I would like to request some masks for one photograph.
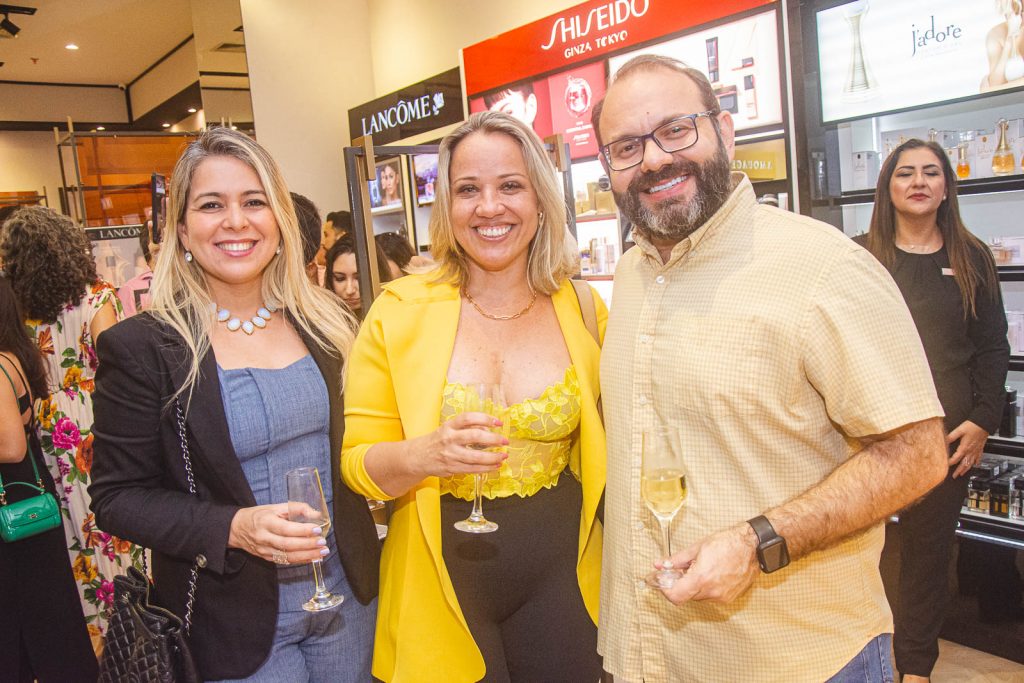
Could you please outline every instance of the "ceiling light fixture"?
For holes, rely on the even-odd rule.
[[[195,113],[197,112],[197,108],[195,107],[189,107],[187,110],[188,113]]]
[[[103,126],[97,126],[96,130],[100,131],[104,131],[105,129],[105,127]]]
[[[172,125],[169,123],[165,122],[161,124],[163,128],[168,128]]]
[[[70,43],[64,46],[68,50],[72,50],[72,51],[80,49],[78,45],[74,43]]]
[[[4,4],[0,4],[0,15],[4,15],[0,22],[0,37],[8,37],[15,38],[21,29],[9,19],[9,14],[18,14],[30,16],[34,15],[38,9],[31,7]]]
[[[8,16],[5,13],[3,17],[0,21],[0,30],[12,37],[16,37],[20,30],[18,26],[9,20]]]

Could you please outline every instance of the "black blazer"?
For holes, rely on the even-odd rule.
[[[117,324],[100,336],[97,347],[99,361],[94,398],[94,457],[90,494],[98,528],[153,550],[153,601],[184,618],[190,568],[196,560],[200,564],[190,642],[203,679],[241,678],[252,674],[268,657],[275,631],[278,602],[276,565],[227,545],[231,520],[239,508],[257,505],[232,445],[223,406],[214,353],[206,353],[189,405],[187,391],[181,396],[198,496],[189,494],[174,407],[167,402],[187,378],[189,351],[183,340],[170,328],[144,313]],[[323,350],[299,331],[324,378],[330,398],[334,530],[341,561],[356,598],[365,605],[377,595],[380,545],[366,501],[342,483],[338,464],[344,428],[339,359]]]

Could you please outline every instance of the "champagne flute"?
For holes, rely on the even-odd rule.
[[[686,474],[682,457],[682,443],[679,429],[671,427],[657,427],[643,431],[642,439],[641,495],[652,514],[657,518],[661,531],[663,557],[671,558],[671,522],[683,505],[686,495]],[[683,574],[673,567],[670,560],[666,559],[661,569],[648,577],[648,584],[661,589],[670,588]]]
[[[496,416],[504,407],[503,389],[501,384],[479,383],[466,386],[465,412],[484,412]],[[477,472],[474,476],[474,503],[473,508],[468,518],[455,523],[454,527],[458,530],[470,533],[489,533],[498,530],[498,524],[487,520],[484,516],[482,510],[482,494],[483,482],[486,474]],[[471,447],[485,450],[484,447],[475,445]]]
[[[286,480],[288,496],[288,516],[291,521],[316,524],[321,530],[322,535],[325,539],[331,527],[331,520],[324,496],[321,481],[316,467],[300,467],[286,472]],[[326,590],[323,577],[322,559],[314,559],[312,563],[315,587],[315,594],[301,606],[307,611],[314,612],[330,609],[340,605],[345,598],[341,595],[333,594]]]

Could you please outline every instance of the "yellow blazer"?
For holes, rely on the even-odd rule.
[[[365,453],[375,443],[417,437],[435,430],[439,424],[443,389],[455,341],[461,303],[458,289],[448,284],[431,282],[437,273],[410,275],[387,284],[365,318],[349,359],[345,391],[346,423],[342,456],[342,476],[349,487],[367,497],[390,499],[369,476],[364,466]],[[485,662],[469,631],[442,557],[439,478],[430,476],[395,501],[381,562],[381,583],[372,674],[387,682],[450,683],[477,681],[485,675]],[[592,619],[597,623],[603,528],[595,515],[606,481],[605,434],[597,407],[599,391],[599,347],[586,328],[572,284],[566,281],[551,299],[580,383],[582,409],[579,435],[569,456],[580,465],[583,494],[576,573],[585,605]],[[607,308],[594,294],[601,339],[607,322]]]

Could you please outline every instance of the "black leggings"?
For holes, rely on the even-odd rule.
[[[491,501],[484,499],[484,517],[499,524],[499,530],[489,534],[473,534],[456,531],[452,524],[467,517],[473,504],[449,495],[441,496],[443,557],[468,625],[486,663],[486,683],[596,681],[601,677],[602,661],[596,650],[597,629],[585,609],[576,574],[577,554],[582,487],[569,472],[563,472],[557,485],[526,498],[515,495]]]

